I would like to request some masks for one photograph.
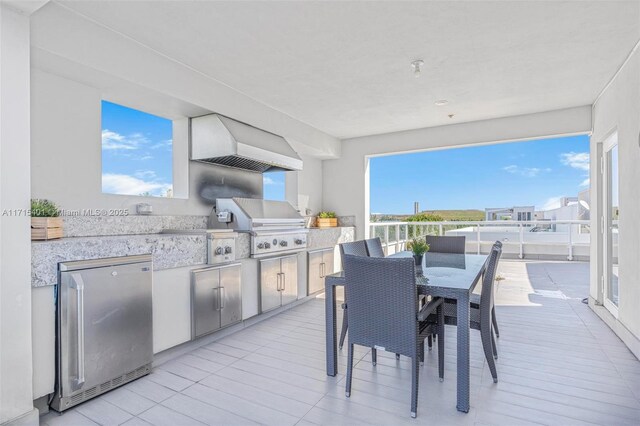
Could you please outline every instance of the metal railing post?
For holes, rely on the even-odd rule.
[[[568,249],[569,251],[568,260],[571,261],[573,260],[573,242],[572,231],[573,225],[571,224],[569,224],[568,237]]]
[[[443,227],[442,223],[439,223],[439,231],[438,235],[441,236],[445,235],[443,233]]]
[[[407,248],[407,243],[409,239],[409,228],[408,224],[405,224],[405,233],[404,246],[404,250],[408,249]]]
[[[384,236],[385,242],[384,251],[385,255],[388,255],[389,237],[389,225],[385,225],[384,230]]]
[[[395,237],[396,242],[395,247],[395,251],[397,254],[400,250],[400,226],[398,223],[396,226],[395,224],[396,239]]]
[[[519,258],[522,259],[524,258],[523,244],[524,242],[524,229],[522,225],[522,223],[520,223],[519,226]]]
[[[481,238],[480,223],[478,222],[476,223],[477,227],[477,253],[478,255],[481,254]]]

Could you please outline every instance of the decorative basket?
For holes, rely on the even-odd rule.
[[[320,228],[337,227],[338,223],[338,219],[336,218],[317,218],[317,227]]]
[[[63,222],[62,217],[33,217],[31,220],[31,240],[46,240],[62,238],[63,234]]]

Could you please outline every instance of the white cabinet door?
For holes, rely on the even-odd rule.
[[[322,277],[323,260],[324,256],[324,251],[319,249],[318,251],[308,252],[308,294],[312,294],[319,291],[324,288],[324,281]]]

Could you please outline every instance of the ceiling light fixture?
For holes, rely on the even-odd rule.
[[[435,105],[438,106],[444,106],[448,104],[448,101],[444,99],[439,100],[435,101]]]
[[[416,60],[410,63],[413,69],[414,75],[416,78],[420,77],[422,70],[422,66],[424,65],[424,61],[422,60]]]

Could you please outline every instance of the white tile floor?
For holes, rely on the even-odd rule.
[[[498,368],[499,384],[493,383],[483,357],[477,332],[472,332],[472,378],[471,411],[466,415],[455,410],[455,329],[447,327],[445,383],[438,382],[436,353],[429,353],[420,380],[420,396],[417,420],[409,417],[410,367],[405,358],[397,362],[392,354],[380,354],[377,367],[372,366],[366,348],[357,349],[352,396],[348,400],[344,395],[345,353],[339,359],[340,374],[334,378],[325,375],[324,336],[324,299],[318,298],[157,367],[152,374],[77,407],[61,415],[51,413],[43,417],[41,423],[51,425],[118,424],[135,425],[248,424],[299,425],[324,424],[423,424],[600,424],[607,425],[640,424],[640,363],[611,331],[579,300],[587,296],[589,267],[587,263],[502,261],[498,272],[506,279],[499,283],[497,294],[500,331]]]

